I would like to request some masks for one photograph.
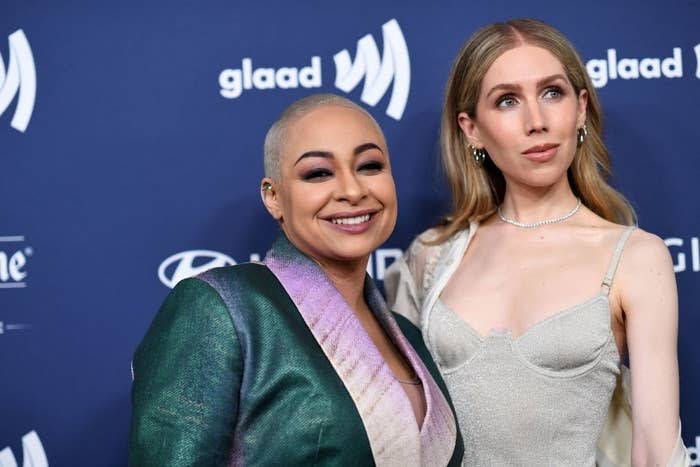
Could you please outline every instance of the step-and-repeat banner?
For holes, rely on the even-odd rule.
[[[437,3],[364,0],[349,2],[120,1],[105,2],[3,0],[0,4],[0,466],[125,466],[130,415],[130,357],[166,294],[178,280],[209,268],[262,257],[278,229],[259,202],[263,136],[274,118],[293,100],[320,90],[344,95],[366,107],[384,128],[390,148],[400,200],[399,226],[386,245],[373,254],[369,270],[377,280],[417,233],[434,223],[447,207],[448,191],[437,170],[437,138],[443,89],[452,60],[471,32],[489,22],[523,16],[539,17],[560,29],[578,48],[602,100],[606,118],[605,135],[615,166],[614,184],[629,197],[639,214],[640,226],[664,238],[673,257],[680,296],[679,348],[683,434],[695,465],[700,465],[700,354],[695,343],[700,327],[700,131],[700,2],[611,2],[596,0],[575,6],[553,1],[482,0]]]

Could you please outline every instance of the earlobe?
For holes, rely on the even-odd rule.
[[[273,182],[270,178],[266,177],[262,179],[260,187],[261,199],[266,208],[275,220],[281,220],[282,214],[279,203],[279,199]]]
[[[484,147],[479,137],[479,133],[478,128],[474,120],[468,116],[466,112],[459,112],[457,119],[458,123],[463,133],[471,145],[480,148]]]

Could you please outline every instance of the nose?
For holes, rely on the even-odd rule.
[[[525,129],[527,134],[543,132],[547,131],[546,116],[539,101],[535,100],[536,101],[531,101],[526,105],[525,120]]]
[[[367,196],[367,188],[360,178],[357,173],[344,171],[336,175],[338,183],[336,190],[336,199],[340,201],[346,201],[352,204],[356,204]]]

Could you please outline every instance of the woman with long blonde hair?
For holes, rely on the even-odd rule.
[[[571,44],[560,32],[539,20],[522,19],[489,25],[474,33],[456,58],[447,84],[441,131],[442,158],[453,203],[443,224],[420,235],[384,279],[390,305],[420,326],[428,347],[441,370],[456,407],[468,465],[686,465],[690,461],[680,438],[677,351],[677,295],[671,258],[661,239],[636,227],[636,217],[628,201],[607,183],[611,163],[601,136],[601,107],[582,61]],[[623,363],[627,357],[631,367],[629,375]]]

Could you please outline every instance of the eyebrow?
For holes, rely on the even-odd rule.
[[[334,156],[332,152],[328,151],[315,150],[303,153],[296,161],[294,165],[296,165],[302,160],[306,158],[318,157],[328,159],[332,159]],[[356,156],[368,150],[372,149],[376,149],[383,153],[382,149],[378,145],[374,143],[365,143],[356,147],[353,151],[353,155]]]
[[[509,84],[505,83],[496,85],[490,89],[486,96],[487,98],[496,91],[501,90],[519,90],[523,87],[517,84]],[[567,81],[567,79],[564,75],[560,74],[556,74],[541,79],[536,82],[536,87],[540,87],[544,84],[560,79]]]
[[[382,149],[376,144],[374,143],[365,143],[363,144],[358,146],[354,149],[353,154],[356,156],[368,150],[373,149],[379,150],[379,151],[383,153]]]

